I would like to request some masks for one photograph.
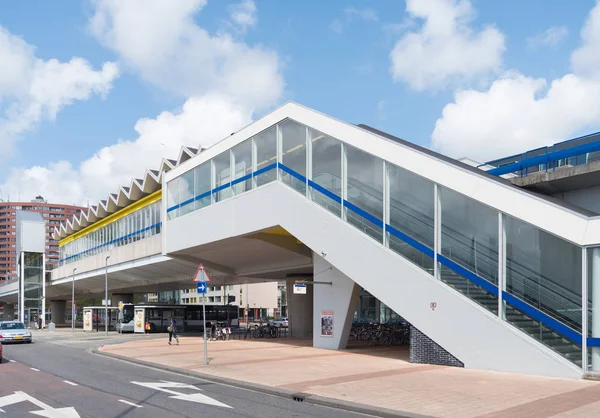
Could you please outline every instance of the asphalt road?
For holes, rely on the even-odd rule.
[[[70,340],[57,336],[53,338],[37,338],[33,344],[4,345],[4,360],[0,367],[0,416],[12,417],[31,416],[37,410],[37,416],[74,418],[79,417],[107,418],[112,417],[258,417],[262,418],[297,417],[366,417],[364,415],[302,403],[258,392],[254,392],[136,365],[93,354],[88,350],[102,342],[91,340]]]

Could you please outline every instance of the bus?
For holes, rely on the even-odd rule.
[[[167,328],[173,318],[177,321],[179,332],[194,331],[203,332],[203,309],[202,305],[179,305],[155,303],[141,303],[137,304],[125,303],[120,311],[117,326],[117,332],[167,332]],[[239,309],[237,306],[225,305],[206,305],[206,322],[224,322],[231,326],[237,326],[239,323]]]

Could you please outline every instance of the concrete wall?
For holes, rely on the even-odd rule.
[[[56,324],[64,324],[65,322],[66,300],[50,300],[51,317],[51,321]]]
[[[558,193],[552,196],[593,212],[600,213],[600,187],[592,187],[581,189]]]
[[[153,236],[134,242],[124,246],[114,248],[92,256],[89,256],[78,261],[63,265],[52,271],[52,280],[61,279],[72,275],[73,269],[77,269],[76,273],[80,274],[102,268],[104,268],[106,256],[110,255],[109,265],[114,265],[140,259],[161,253],[161,233]]]
[[[293,287],[294,279],[287,279],[286,283],[288,291],[288,325],[291,338],[313,338],[314,333],[313,331],[315,318],[313,317],[314,307],[314,302],[313,293],[314,289],[313,285],[307,285],[306,294],[293,294]]]
[[[567,360],[484,309],[410,262],[382,245],[286,186],[276,182],[167,222],[164,226],[165,250],[169,252],[238,236],[280,225],[318,254],[326,254],[325,259],[342,273],[349,277],[406,319],[470,368],[562,377],[581,378],[582,371]],[[437,310],[430,309],[430,302],[437,302]]]
[[[313,279],[316,283],[314,285],[313,334],[313,345],[318,348],[337,349],[345,349],[347,343],[353,317],[358,304],[358,298],[361,288],[354,281],[334,267],[322,257],[314,253],[314,269],[315,275]],[[333,313],[333,324],[332,335],[323,335],[322,328],[322,313],[326,315]],[[324,284],[331,281],[331,285]]]

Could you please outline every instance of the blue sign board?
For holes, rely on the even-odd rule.
[[[205,294],[207,290],[207,287],[206,282],[202,281],[201,282],[197,282],[197,293],[200,294]]]

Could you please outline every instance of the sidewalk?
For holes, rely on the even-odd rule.
[[[208,342],[210,365],[203,366],[203,340],[197,337],[181,337],[179,346],[168,346],[166,339],[145,339],[101,347],[99,351],[106,354],[121,356],[172,368],[179,368],[211,376],[271,387],[275,390],[289,391],[306,395],[309,402],[311,395],[368,406],[427,416],[464,418],[475,417],[497,418],[530,417],[582,418],[600,416],[600,382],[577,381],[488,372],[429,365],[417,365],[408,363],[408,348],[386,348],[356,347],[342,352],[311,348],[312,340],[241,340]]]

